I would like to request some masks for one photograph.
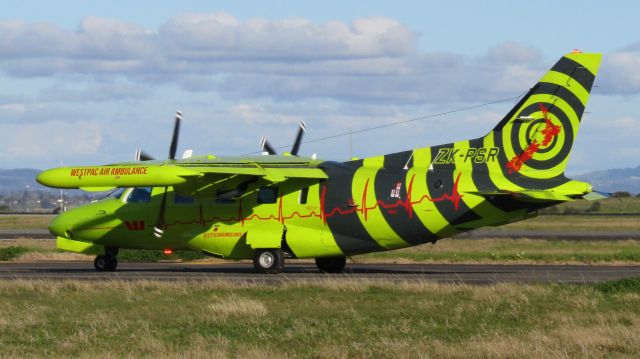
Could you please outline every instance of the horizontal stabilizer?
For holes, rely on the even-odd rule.
[[[593,191],[581,197],[583,199],[590,201],[600,200],[602,199],[611,198],[613,194],[604,192]]]
[[[486,197],[493,196],[509,196],[527,201],[557,201],[561,202],[574,201],[571,197],[552,191],[544,190],[525,190],[516,192],[510,191],[503,191],[481,192],[471,192],[471,193]]]

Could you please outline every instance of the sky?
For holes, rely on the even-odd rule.
[[[159,159],[167,156],[175,110],[182,110],[184,118],[178,150],[194,149],[194,154],[239,155],[260,151],[260,138],[265,134],[276,147],[292,144],[299,121],[307,122],[306,141],[420,117],[430,118],[401,125],[303,145],[301,153],[331,160],[370,156],[478,137],[487,133],[515,103],[514,98],[526,91],[564,54],[574,49],[605,54],[567,169],[568,174],[640,165],[640,29],[636,25],[640,4],[626,1],[539,1],[533,2],[493,1],[483,5],[476,1],[187,1],[42,1],[5,1],[0,18],[0,142],[0,168],[46,168],[64,165],[101,164],[132,160],[138,146]],[[492,102],[498,103],[440,116],[428,116]]]

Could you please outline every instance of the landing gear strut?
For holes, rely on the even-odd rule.
[[[94,263],[95,270],[100,272],[105,271],[115,271],[118,265],[117,256],[118,252],[118,248],[106,247],[104,255],[99,255],[95,258]]]
[[[323,257],[315,259],[316,265],[321,272],[328,273],[340,273],[343,271],[346,264],[346,257]]]
[[[254,254],[253,262],[255,270],[260,273],[272,274],[276,274],[281,272],[284,266],[284,252],[280,249],[257,249]]]

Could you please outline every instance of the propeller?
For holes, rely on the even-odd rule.
[[[299,125],[299,128],[293,145],[290,154],[294,156],[297,156],[301,145],[304,133],[306,130],[307,126],[305,122],[301,121]],[[270,144],[265,135],[261,140],[261,148],[263,152],[267,152],[270,155],[276,155],[277,153],[274,147]]]
[[[137,162],[142,161],[147,161],[154,160],[154,158],[150,155],[145,152],[144,152],[140,147],[136,150],[135,159]]]
[[[166,205],[168,191],[168,187],[164,187],[164,192],[161,203],[157,221],[153,229],[154,236],[157,238],[161,238],[163,236],[166,223],[165,219]],[[169,159],[174,161],[175,157],[178,143],[179,131],[182,118],[182,113],[179,111],[177,111],[175,117],[175,123],[170,147],[169,152]],[[141,157],[142,159],[142,151],[140,151]]]
[[[297,156],[302,140],[304,133],[306,130],[306,123],[302,120],[299,125],[299,128],[297,133],[296,138],[292,147],[291,154],[295,156]]]
[[[261,148],[263,152],[267,152],[269,155],[273,155],[277,154],[277,153],[273,147],[271,146],[266,137],[267,136],[263,136],[261,140]]]

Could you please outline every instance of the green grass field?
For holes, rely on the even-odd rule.
[[[42,229],[46,230],[50,221],[54,218],[53,215],[0,215],[0,230],[21,230]]]
[[[640,213],[640,197],[615,197],[596,201],[578,200],[561,204],[545,210],[542,212],[551,213],[581,213],[585,212],[598,213]]]
[[[640,241],[634,240],[604,241],[573,241],[559,240],[487,238],[488,239],[444,239],[432,244],[427,244],[394,251],[373,253],[358,256],[351,258],[357,262],[380,262],[405,263],[409,262],[432,263],[521,263],[592,264],[596,263],[637,264],[640,260]]]
[[[436,358],[483,357],[487,358],[554,357],[572,358],[595,357],[640,357],[640,281],[628,280],[623,282],[586,286],[501,284],[490,286],[474,286],[425,283],[336,282],[284,284],[280,286],[240,285],[229,282],[179,282],[167,283],[136,281],[92,282],[0,281],[0,349],[3,357],[159,357],[220,358],[224,357],[377,358]]]

